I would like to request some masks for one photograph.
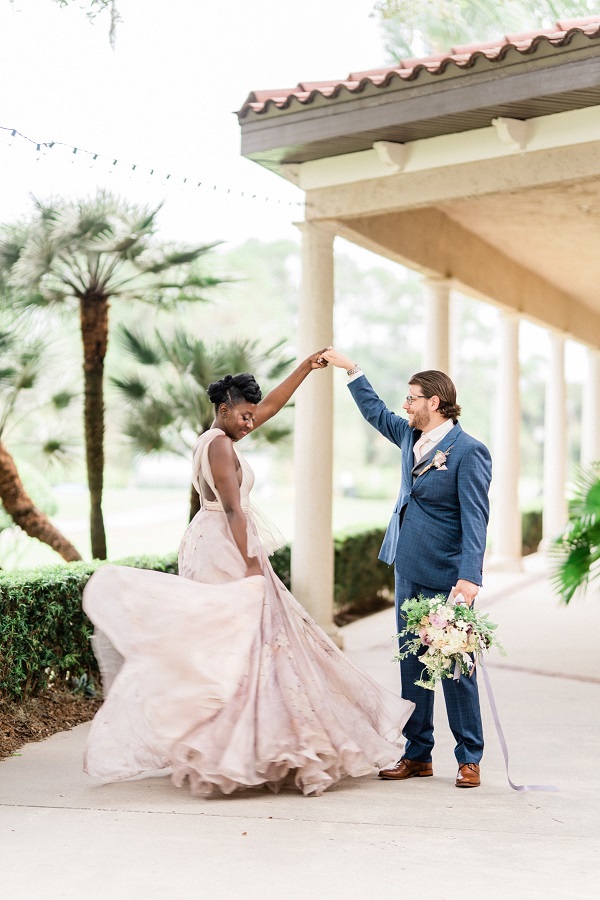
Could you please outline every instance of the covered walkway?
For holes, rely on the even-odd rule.
[[[528,557],[523,573],[491,573],[480,603],[498,623],[509,657],[492,657],[489,669],[511,754],[512,780],[556,784],[560,793],[517,793],[509,789],[486,698],[481,697],[486,741],[481,788],[462,792],[453,786],[456,769],[441,694],[437,696],[434,777],[399,783],[377,781],[376,774],[344,783],[319,798],[305,798],[289,789],[276,796],[263,791],[225,798],[198,800],[161,777],[103,786],[83,774],[80,762],[88,725],[24,748],[20,755],[0,763],[0,846],[3,863],[0,895],[31,900],[107,900],[250,900],[334,898],[338,900],[368,900],[430,892],[446,896],[482,895],[493,900],[513,897],[519,900],[590,900],[597,897],[600,862],[597,851],[597,824],[600,811],[600,771],[598,767],[600,678],[596,648],[586,649],[585,636],[600,632],[600,607],[597,596],[559,608],[547,582],[543,557]],[[398,671],[392,660],[393,613],[386,611],[343,628],[346,652],[375,678],[396,691]]]
[[[491,557],[487,565],[517,570],[522,566],[519,497],[520,439],[519,325],[524,318],[548,330],[549,360],[544,417],[543,537],[545,545],[565,526],[568,430],[565,379],[565,342],[572,339],[583,345],[587,356],[583,400],[581,462],[600,457],[600,254],[600,16],[558,23],[544,32],[510,35],[496,43],[457,47],[437,57],[405,60],[393,66],[323,82],[303,82],[289,89],[252,91],[239,112],[243,155],[303,188],[306,199],[306,221],[302,224],[303,278],[298,340],[299,356],[323,344],[334,343],[334,239],[337,235],[421,273],[427,339],[420,367],[444,369],[452,376],[450,348],[463,339],[452,331],[452,292],[456,290],[493,305],[499,310],[500,356],[496,374],[494,414]],[[324,627],[331,628],[333,575],[331,536],[331,497],[333,386],[309,381],[298,391],[295,465],[298,493],[309,483],[320,498],[317,510],[298,503],[292,570],[294,592]]]

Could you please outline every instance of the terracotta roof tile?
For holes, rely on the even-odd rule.
[[[488,50],[498,51],[499,43],[497,38],[496,40],[483,43],[473,43],[455,46],[451,50],[451,54],[473,54],[477,52],[484,52]]]
[[[505,35],[505,39],[506,43],[517,44],[530,44],[535,38],[542,37],[547,37],[554,42],[563,38],[565,34],[565,30],[557,27],[553,30],[534,30]]]
[[[600,17],[596,16],[591,16],[587,17],[561,20],[557,24],[558,28],[565,30],[577,29],[591,33],[597,30]]]
[[[509,35],[494,41],[456,46],[446,53],[419,58],[409,58],[401,60],[393,66],[359,72],[351,72],[347,78],[330,81],[302,82],[292,88],[252,91],[237,115],[242,119],[249,110],[259,115],[274,107],[281,110],[286,109],[294,99],[301,104],[309,104],[319,95],[325,99],[335,98],[342,88],[358,93],[370,84],[376,88],[387,86],[395,76],[405,80],[415,80],[424,69],[434,75],[443,73],[449,64],[454,64],[462,68],[468,68],[474,64],[478,56],[484,56],[491,61],[501,61],[511,47],[522,53],[533,52],[544,38],[555,46],[569,41],[572,34],[576,32],[600,37],[600,15],[559,21],[554,28],[542,29]]]

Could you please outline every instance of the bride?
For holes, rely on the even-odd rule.
[[[84,769],[90,774],[111,782],[150,771],[170,769],[174,783],[180,787],[187,778],[193,794],[227,793],[265,785],[275,791],[291,779],[304,794],[319,794],[345,776],[362,776],[397,759],[402,729],[414,705],[393,695],[352,664],[325,634],[278,579],[267,557],[279,544],[249,500],[255,476],[238,448],[238,442],[277,413],[311,371],[328,365],[316,352],[264,398],[252,375],[227,376],[207,388],[215,409],[214,425],[197,439],[193,456],[193,479],[203,504],[185,532],[179,552],[179,576],[112,565],[103,566],[91,578],[84,591],[84,609],[95,626],[94,647],[102,677],[105,701],[93,720],[85,752]]]

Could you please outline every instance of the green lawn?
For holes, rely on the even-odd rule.
[[[187,523],[188,497],[186,489],[127,488],[113,489],[105,491],[104,513],[110,559],[116,559],[138,553],[161,554],[175,551]],[[393,499],[375,500],[340,497],[335,497],[333,527],[335,532],[386,525],[393,507]],[[87,531],[88,502],[86,493],[57,492],[58,512],[52,519],[86,559],[90,557],[89,541]],[[58,562],[60,558],[48,547],[23,535],[17,538],[3,533],[0,537],[0,564],[5,570]],[[272,519],[288,540],[293,539],[293,499],[282,492],[268,497],[256,496],[257,505]]]

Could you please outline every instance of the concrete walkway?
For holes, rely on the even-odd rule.
[[[143,900],[295,900],[397,898],[411,894],[424,896],[580,900],[599,897],[600,768],[598,764],[600,677],[600,597],[597,592],[567,608],[559,607],[546,578],[543,558],[530,557],[522,574],[488,573],[480,603],[498,623],[509,657],[491,656],[488,666],[511,755],[512,781],[556,784],[560,793],[517,793],[509,788],[482,681],[480,685],[486,740],[481,789],[460,791],[454,787],[455,765],[441,692],[436,701],[435,778],[381,783],[375,775],[345,782],[318,798],[306,798],[290,790],[275,796],[265,791],[202,801],[173,786],[168,778],[150,778],[114,785],[100,785],[80,771],[87,724],[24,748],[20,755],[0,763],[0,897],[48,900]],[[347,652],[360,665],[393,690],[397,689],[397,666],[392,664],[394,615],[386,611],[344,628]]]

